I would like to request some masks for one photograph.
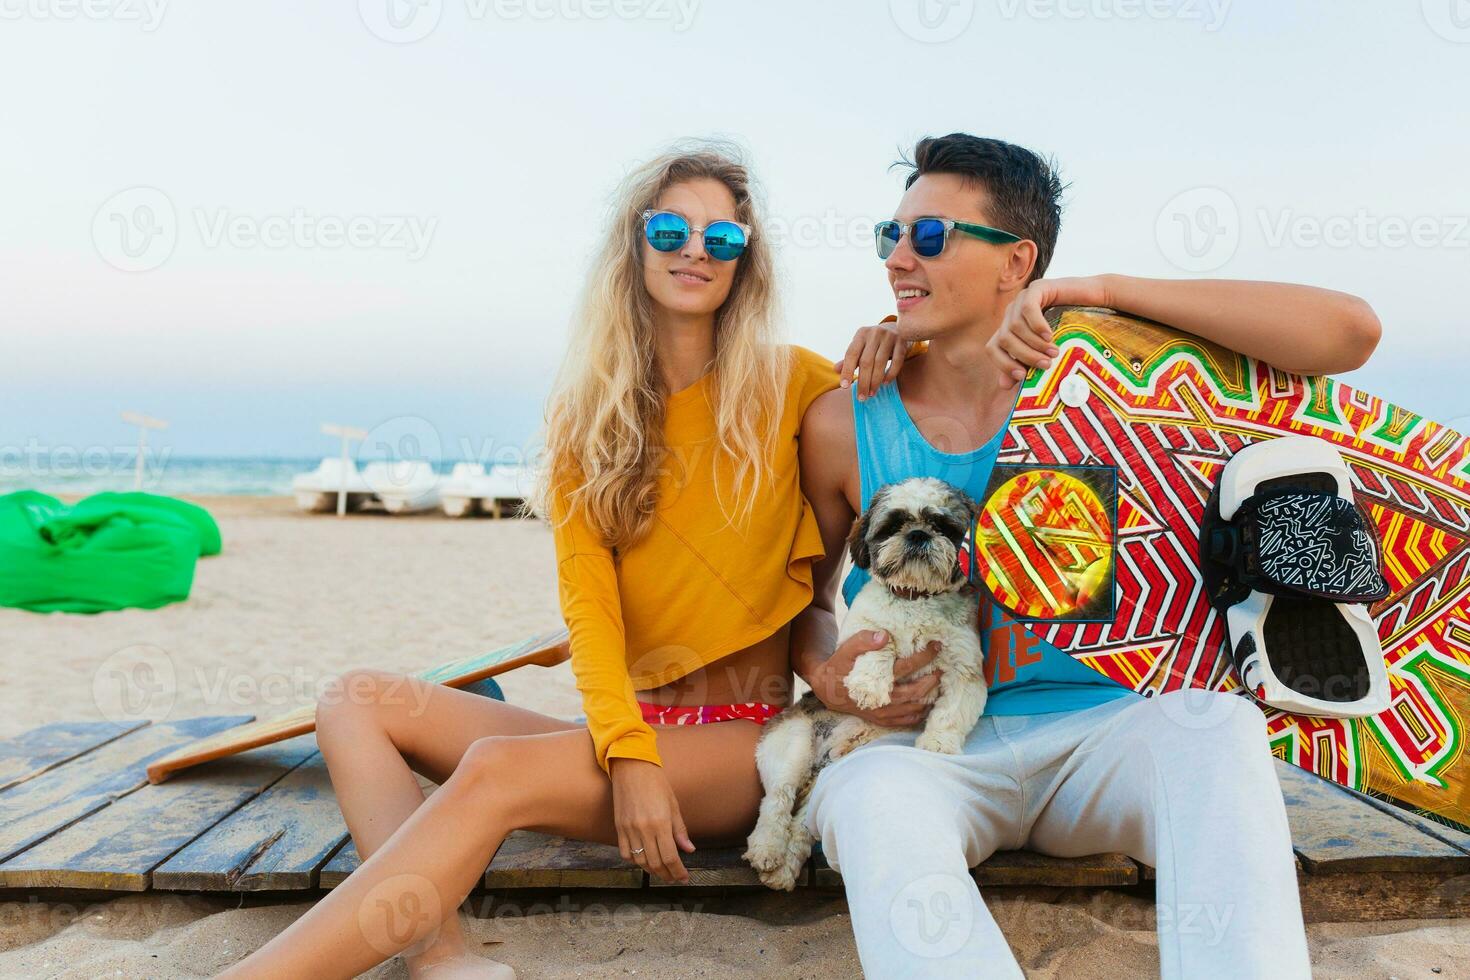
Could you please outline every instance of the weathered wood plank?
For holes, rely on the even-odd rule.
[[[1040,885],[1064,887],[1121,886],[1136,884],[1139,879],[1138,866],[1124,854],[1106,853],[1070,858],[1059,858],[1026,851],[1000,851],[972,870],[972,875],[980,886]]]
[[[0,794],[0,862],[4,862],[40,840],[146,784],[146,763],[195,739],[248,722],[251,715],[197,718],[147,725],[108,742],[74,760],[21,783]]]
[[[1470,855],[1470,835],[1390,802],[1371,797],[1353,790],[1345,790],[1355,799],[1409,825],[1419,831],[1444,842]]]
[[[615,848],[517,831],[502,845],[482,883],[489,888],[569,887],[638,887],[642,869],[624,863]],[[1137,866],[1123,855],[1108,854],[1077,858],[1054,858],[1028,852],[1000,852],[973,871],[981,885],[1105,886],[1135,884],[1139,876]],[[647,875],[649,887],[763,887],[756,873],[740,857],[743,847],[703,847],[681,857],[691,878],[689,886],[676,886]],[[359,864],[349,844],[323,869],[322,886],[339,884]],[[817,856],[799,882],[840,887],[841,876]]]
[[[1364,802],[1359,796],[1300,768],[1280,761],[1277,766],[1294,846],[1309,874],[1360,872],[1395,872],[1470,873],[1470,855]]]
[[[639,888],[645,883],[645,874],[640,867],[624,862],[615,847],[545,835],[527,831],[515,831],[503,842],[486,871],[481,883],[483,887],[497,889],[569,887]],[[354,845],[349,839],[319,872],[319,885],[324,888],[336,887],[361,865]]]
[[[0,887],[61,887],[122,890],[276,890],[336,886],[359,864],[331,791],[330,780],[310,736],[201,767],[186,779],[161,786],[146,785],[146,765],[182,744],[249,720],[244,717],[186,720],[130,729],[89,723],[46,726],[0,745],[0,772],[21,780],[0,791]],[[1462,909],[1468,888],[1455,889],[1455,875],[1470,875],[1470,836],[1338,786],[1285,763],[1277,764],[1301,876],[1352,873],[1366,882],[1357,892],[1347,883],[1317,888],[1324,907],[1341,910],[1359,893],[1362,901],[1414,909],[1406,895],[1432,888],[1433,909]],[[616,848],[519,831],[505,841],[481,879],[485,888],[763,887],[736,847],[705,847],[682,857],[692,879],[689,886],[669,886],[621,859]],[[971,872],[981,886],[1108,887],[1153,879],[1155,870],[1113,853],[1065,860],[1027,852],[999,852]],[[818,855],[802,876],[802,884],[841,886],[841,877]]]
[[[1138,866],[1140,870],[1140,881],[1151,881],[1156,880],[1156,869],[1152,866],[1142,862],[1135,862]],[[1294,867],[1299,877],[1304,873],[1304,867],[1301,858],[1299,854],[1294,853],[1293,857]]]
[[[672,885],[650,874],[648,878],[649,887],[682,887],[687,888],[749,886],[764,888],[756,872],[740,856],[745,850],[745,846],[710,847],[697,847],[693,854],[680,852],[680,857],[689,875],[689,885]],[[808,881],[809,870],[804,869],[797,884],[804,884]]]
[[[617,848],[613,846],[550,836],[529,831],[515,831],[504,841],[491,862],[483,880],[484,887],[495,889],[557,887],[622,888],[639,888],[644,884],[645,874],[641,867],[623,860]]]
[[[315,751],[283,778],[203,833],[153,871],[152,887],[162,890],[250,891],[314,889],[319,868],[348,836],[323,758]],[[281,745],[313,748],[311,736],[299,736]],[[199,771],[205,778],[210,763]]]
[[[1124,855],[1109,853],[1076,858],[1058,858],[1025,851],[999,851],[970,871],[979,886],[1032,886],[1077,887],[1118,886],[1135,884],[1139,879],[1139,867]],[[841,887],[843,883],[841,874],[829,866],[821,854],[813,856],[811,878],[812,884],[821,887]]]
[[[1347,922],[1470,917],[1470,884],[1465,877],[1413,872],[1299,875],[1299,892],[1304,919],[1307,923],[1322,922]]]
[[[91,750],[148,724],[147,719],[123,723],[107,721],[59,722],[39,727],[0,742],[0,792],[82,755]]]
[[[358,856],[355,845],[349,836],[339,847],[318,872],[318,887],[325,889],[335,888],[360,866],[361,862]]]
[[[54,887],[132,891],[148,890],[151,871],[179,849],[264,790],[311,754],[312,744],[293,743],[273,746],[235,757],[161,785],[149,785],[140,770],[141,786],[0,865],[0,887],[45,888]]]
[[[516,830],[507,838],[493,859],[482,881],[483,887],[496,889],[574,887],[636,888],[646,884],[670,887],[645,874],[640,867],[623,861],[616,847]],[[692,887],[751,885],[760,887],[759,878],[739,856],[743,847],[705,848],[683,857]],[[335,887],[360,865],[354,846],[348,841],[320,872],[321,887]]]

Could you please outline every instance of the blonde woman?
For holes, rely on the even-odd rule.
[[[811,562],[824,556],[820,533],[797,480],[797,433],[807,406],[860,364],[859,382],[869,391],[903,359],[887,329],[861,331],[842,366],[776,341],[771,249],[760,229],[747,171],[728,147],[704,146],[665,155],[632,172],[620,190],[548,412],[544,511],[552,519],[563,614],[571,634],[572,664],[587,716],[584,725],[382,671],[354,670],[318,706],[318,740],[362,865],[347,881],[224,977],[351,977],[402,951],[414,977],[512,977],[511,968],[468,953],[456,912],[506,835],[521,828],[618,846],[622,856],[668,882],[688,882],[681,856],[701,845],[743,844],[762,796],[753,753],[761,725],[791,700],[791,643],[831,643],[829,617],[805,614],[813,596]],[[894,703],[865,716],[892,727],[918,724],[937,674],[899,688]],[[425,801],[414,771],[442,785]],[[866,636],[853,642],[849,655],[880,645]],[[911,658],[910,670],[933,656]]]

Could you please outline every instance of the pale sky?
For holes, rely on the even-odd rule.
[[[886,166],[919,136],[961,130],[1008,139],[1054,155],[1071,186],[1053,273],[1289,279],[1352,291],[1370,300],[1386,326],[1378,354],[1349,381],[1438,419],[1470,421],[1464,286],[1470,266],[1470,4],[1463,0],[1296,0],[876,0],[812,3],[736,0],[380,0],[227,4],[192,0],[0,0],[0,452],[15,446],[107,447],[131,440],[117,413],[130,408],[172,420],[163,440],[175,453],[316,455],[333,449],[317,427],[325,419],[368,427],[409,416],[452,456],[522,443],[534,430],[611,189],[626,168],[678,136],[730,135],[748,146],[778,235],[789,339],[832,355],[893,305],[867,229],[894,209],[902,184]]]

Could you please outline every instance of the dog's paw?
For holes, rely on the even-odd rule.
[[[958,754],[961,750],[964,741],[957,733],[950,731],[933,732],[925,731],[916,739],[915,747],[927,751],[943,754]]]
[[[886,669],[876,658],[857,660],[845,679],[845,685],[854,704],[861,709],[867,710],[881,707],[890,703],[892,683],[891,667]]]
[[[794,891],[802,866],[798,865],[794,871],[784,860],[779,868],[759,871],[759,876],[763,884],[772,889],[790,892]]]
[[[785,864],[787,849],[786,842],[767,837],[757,841],[753,835],[748,844],[748,849],[742,854],[742,858],[765,879],[766,875],[774,872]]]

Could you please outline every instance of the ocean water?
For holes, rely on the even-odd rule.
[[[176,456],[164,452],[145,454],[141,490],[168,495],[289,495],[292,477],[316,469],[321,457],[198,457]],[[26,455],[16,453],[0,454],[0,494],[31,488],[50,494],[83,495],[107,491],[127,491],[135,489],[136,452],[117,453]],[[432,464],[437,473],[448,474],[455,462],[443,461]]]

